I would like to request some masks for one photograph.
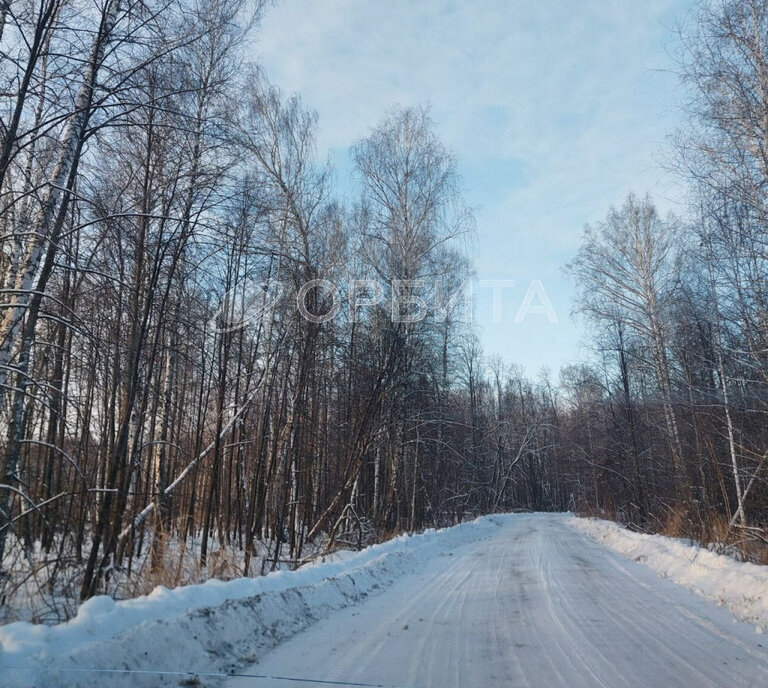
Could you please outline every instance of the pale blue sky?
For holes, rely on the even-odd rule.
[[[429,104],[439,137],[456,153],[468,203],[476,208],[476,270],[479,279],[513,279],[517,286],[504,292],[503,323],[492,323],[490,289],[476,289],[476,322],[487,355],[499,354],[535,375],[541,367],[558,368],[587,354],[579,348],[583,326],[570,318],[572,286],[560,270],[577,249],[584,223],[602,219],[611,204],[619,204],[628,191],[651,192],[663,209],[674,209],[682,196],[677,182],[664,166],[667,136],[680,120],[679,84],[673,72],[677,21],[683,19],[691,0],[463,0],[283,0],[267,12],[254,51],[273,82],[287,92],[299,92],[306,105],[319,111],[319,153],[330,156],[343,178],[349,171],[348,147],[368,131],[391,104]],[[513,320],[531,280],[541,279],[560,322],[552,325],[544,314],[529,315],[521,325]]]

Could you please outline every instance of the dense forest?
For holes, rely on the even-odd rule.
[[[405,530],[452,524],[477,514],[516,509],[573,510],[616,517],[635,528],[695,537],[759,560],[768,522],[768,131],[768,2],[755,0],[703,4],[681,38],[680,72],[689,124],[675,135],[668,155],[690,202],[681,217],[662,217],[649,197],[631,195],[585,232],[581,248],[566,269],[579,289],[576,309],[589,325],[593,359],[532,381],[513,365],[485,357],[458,295],[472,275],[473,212],[463,201],[458,160],[441,144],[427,109],[392,107],[352,147],[354,200],[340,200],[333,168],[316,153],[317,116],[295,95],[284,95],[247,56],[265,6],[253,0],[99,0],[13,0],[0,4],[0,419],[3,477],[0,486],[0,592],[5,618],[57,619],[71,615],[79,600],[104,592],[124,596],[211,577],[250,576],[297,564],[336,546],[363,546]]]

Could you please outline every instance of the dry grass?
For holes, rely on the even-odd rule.
[[[693,507],[678,506],[672,507],[667,505],[660,516],[652,517],[649,523],[641,528],[626,523],[620,515],[605,509],[597,509],[588,505],[580,505],[576,512],[581,516],[611,520],[627,525],[634,530],[659,534],[664,536],[691,540],[715,552],[729,556],[739,560],[768,566],[768,528],[752,526],[745,529],[737,525],[731,526],[729,518],[717,512],[710,512],[703,514]]]
[[[200,564],[200,553],[198,549],[188,547],[186,542],[180,543],[176,540],[170,540],[164,548],[161,565],[151,566],[151,557],[145,557],[139,569],[135,571],[131,585],[126,587],[127,596],[133,597],[150,593],[154,588],[161,585],[170,589],[181,586],[200,583],[212,578],[223,580],[230,580],[243,575],[242,554],[234,545],[230,548],[219,547],[209,552],[207,565],[204,569]]]
[[[675,507],[671,507],[666,509],[666,517],[660,521],[658,530],[659,534],[669,537],[695,539],[703,542],[702,536],[706,532],[700,528],[696,528],[690,517],[689,509],[685,508]]]
[[[685,538],[693,540],[713,551],[733,557],[739,560],[768,566],[768,530],[760,527],[743,528],[738,525],[731,525],[729,518],[717,512],[711,512],[694,519],[687,509],[670,509],[659,533],[670,537]]]

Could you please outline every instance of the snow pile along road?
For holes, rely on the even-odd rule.
[[[21,622],[0,627],[0,684],[7,688],[26,686],[154,686],[163,683],[156,671],[229,672],[256,661],[263,652],[334,611],[353,604],[385,588],[424,562],[469,542],[477,542],[490,537],[499,527],[494,517],[484,517],[453,528],[400,537],[362,551],[340,562],[324,563],[256,578],[244,578],[226,582],[215,580],[171,590],[159,586],[148,596],[117,602],[106,596],[96,597],[83,604],[74,619],[52,627]],[[154,673],[97,673],[99,669],[149,670]]]
[[[424,688],[647,688],[652,685],[667,688],[755,688],[768,686],[768,649],[763,637],[754,633],[754,625],[737,622],[726,608],[720,608],[680,585],[659,577],[652,569],[612,551],[569,526],[570,515],[537,513],[502,516],[492,539],[455,549],[453,556],[435,558],[382,593],[356,606],[338,611],[275,647],[242,673],[249,676],[231,679],[226,688],[323,686],[332,682]],[[298,682],[257,681],[252,674],[295,677]]]
[[[655,571],[663,578],[667,578],[720,605],[728,607],[738,619],[756,624],[756,631],[761,632],[768,627],[768,567],[737,561],[730,557],[714,553],[703,547],[688,544],[680,540],[658,535],[648,535],[635,532],[613,522],[591,518],[570,517],[568,523],[571,527],[595,539],[614,551],[646,565]]]

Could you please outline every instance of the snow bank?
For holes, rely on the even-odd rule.
[[[351,605],[394,582],[399,577],[416,569],[419,563],[460,545],[489,537],[500,522],[499,517],[484,517],[457,527],[410,536],[401,536],[383,544],[373,546],[341,561],[317,564],[294,571],[283,571],[257,578],[244,578],[226,582],[215,580],[171,590],[160,586],[147,596],[119,602],[103,595],[85,602],[72,620],[52,627],[21,622],[0,627],[0,684],[8,688],[34,686],[144,686],[167,685],[161,675],[80,673],[78,669],[128,669],[212,672],[228,672],[254,662],[261,653],[336,609]]]
[[[659,535],[647,535],[631,531],[616,523],[598,519],[572,517],[566,522],[573,528],[595,539],[614,551],[647,565],[662,577],[667,578],[720,605],[728,607],[738,619],[756,624],[756,630],[761,633],[768,625],[768,567],[738,561],[688,542]]]

